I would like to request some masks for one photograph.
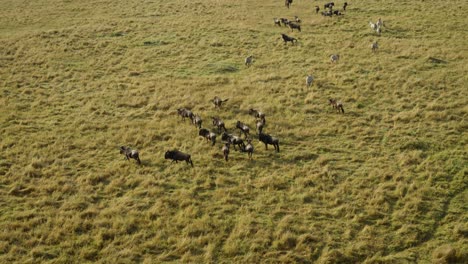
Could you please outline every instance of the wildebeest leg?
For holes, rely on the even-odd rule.
[[[276,146],[276,151],[279,152],[280,152],[279,145],[279,144],[274,145]]]
[[[266,142],[265,145],[265,149],[268,150],[268,146],[267,148],[268,144]]]
[[[191,157],[189,157],[187,161],[187,163],[190,163],[192,167],[194,167],[193,163],[191,159]]]
[[[139,165],[140,163],[141,165],[141,161],[139,157],[137,155],[136,159]]]

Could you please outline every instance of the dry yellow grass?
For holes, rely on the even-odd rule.
[[[276,262],[327,263],[462,263],[468,261],[467,122],[467,37],[465,27],[468,7],[464,1],[367,1],[350,2],[344,17],[325,18],[314,13],[315,2],[295,0],[290,10],[280,1],[174,0],[164,1],[78,1],[56,0],[23,1],[4,0],[0,4],[0,216],[0,263],[138,262],[243,263]],[[204,118],[203,126],[212,129],[210,116],[221,116],[232,133],[237,119],[246,122],[254,129],[254,119],[247,113],[251,106],[267,113],[266,131],[280,138],[280,154],[254,140],[254,160],[249,161],[246,154],[232,151],[229,163],[223,161],[220,141],[214,148],[197,136],[197,128],[175,115],[178,107],[189,107]],[[173,147],[192,154],[195,167],[164,161],[164,152]],[[302,19],[302,33],[273,25],[273,17],[293,18],[296,14]],[[125,160],[118,151],[122,144],[140,150],[143,166]],[[380,37],[371,32],[368,21],[381,17],[386,24]],[[346,114],[338,114],[328,104],[328,97],[343,101]],[[230,100],[218,111],[209,101],[216,95]],[[280,32],[299,38],[299,45],[282,44]],[[313,74],[316,80],[310,90],[305,87],[305,75]],[[255,57],[252,67],[244,67],[244,58],[251,54]],[[330,64],[330,54],[341,54],[339,63]],[[380,50],[372,54],[370,44],[378,39]]]

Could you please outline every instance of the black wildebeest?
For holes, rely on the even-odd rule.
[[[282,38],[285,44],[288,42],[291,42],[294,46],[294,42],[298,43],[297,42],[297,39],[292,37],[290,37],[285,34],[281,34],[282,36]]]
[[[120,154],[124,154],[126,159],[129,160],[131,158],[136,160],[138,164],[141,164],[141,161],[139,157],[139,152],[136,150],[132,150],[130,147],[122,146],[120,148]]]
[[[292,4],[293,0],[285,0],[285,6],[289,9]]]
[[[319,6],[315,6],[316,15],[317,13],[318,15],[318,13],[320,10]]]
[[[214,127],[215,125],[218,129],[218,133],[221,133],[221,130],[222,128],[225,133],[227,130],[225,126],[224,121],[222,120],[218,117],[212,117],[212,121]]]
[[[216,95],[212,101],[215,106],[215,107],[220,108],[224,102],[228,101],[230,99],[225,99],[223,100],[217,96]]]
[[[192,123],[200,129],[201,129],[202,124],[202,120],[200,116],[197,114],[195,115],[194,115],[192,119]]]
[[[288,25],[292,32],[295,28],[296,29],[300,32],[301,32],[301,26],[297,24],[290,22]]]
[[[182,120],[186,120],[184,119],[188,117],[192,120],[194,115],[193,115],[192,111],[189,110],[185,108],[181,108],[177,109],[178,113],[182,118]]]
[[[226,142],[222,148],[223,154],[225,161],[228,161],[228,158],[230,150],[230,144],[228,141],[227,144]]]
[[[240,137],[229,134],[228,135],[225,131],[222,135],[221,139],[224,141],[226,141],[233,145],[234,149],[237,150],[236,147],[236,145],[239,146],[240,150],[241,150],[245,149],[245,145],[243,141]]]
[[[249,136],[250,129],[247,125],[240,121],[237,121],[236,125],[236,129],[237,128],[243,132],[246,138]]]
[[[275,138],[268,134],[259,133],[259,141],[263,142],[265,145],[266,150],[268,145],[273,145],[276,151],[278,152],[280,151],[279,146],[279,139]]]
[[[335,109],[339,112],[345,113],[342,102],[335,100],[337,99],[331,99],[330,97],[329,102],[329,104]]]
[[[212,146],[214,146],[216,142],[216,134],[212,132],[207,129],[203,128],[202,127],[199,131],[199,136],[201,136],[208,140],[212,142]]]
[[[165,154],[165,159],[172,159],[172,162],[185,161],[193,167],[193,163],[191,159],[191,155],[189,154],[184,153],[178,150],[173,150],[169,151],[166,151]]]
[[[345,1],[343,5],[343,9],[345,12],[348,5],[347,1],[346,3]]]

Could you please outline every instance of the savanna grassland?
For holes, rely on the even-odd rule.
[[[0,263],[154,263],[167,262],[180,263],[468,263],[468,160],[467,149],[468,48],[466,0],[350,1],[344,16],[328,18],[315,14],[314,5],[322,6],[327,1],[295,0],[289,10],[281,0],[238,1],[218,0],[119,0],[107,1],[35,0],[1,0],[0,11]],[[251,162],[244,153],[231,150],[229,163],[223,160],[220,139],[214,147],[199,137],[197,128],[175,114],[183,106],[202,116],[203,126],[213,130],[210,117],[217,115],[225,120],[229,132],[237,134],[235,121],[245,121],[254,131],[255,119],[247,114],[250,107],[260,109],[267,114],[265,132],[280,138],[281,153],[268,149],[254,137],[255,156]],[[175,148],[191,154],[195,167],[164,160],[164,151]],[[301,18],[302,33],[273,25],[273,17],[293,18],[295,14]],[[122,144],[140,150],[141,167],[118,153]],[[343,101],[345,114],[336,113],[328,104],[328,97]],[[380,36],[371,30],[368,23],[381,17],[385,25]],[[219,111],[209,101],[215,96],[230,99]],[[282,44],[280,32],[298,38],[298,45]],[[306,89],[305,75],[314,75],[314,85]],[[254,55],[253,66],[244,67],[244,57]],[[369,45],[378,40],[379,50],[373,54]],[[338,63],[330,63],[330,54],[340,54]],[[340,9],[344,1],[334,1]]]

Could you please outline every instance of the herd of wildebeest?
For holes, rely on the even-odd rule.
[[[245,122],[237,121],[235,128],[239,130],[239,135],[229,134],[224,121],[219,117],[212,117],[212,124],[215,130],[211,130],[202,126],[203,120],[201,116],[193,113],[189,108],[179,108],[176,113],[184,120],[188,119],[194,125],[198,128],[198,135],[207,140],[214,147],[220,134],[222,143],[221,151],[225,161],[229,161],[229,156],[232,146],[234,150],[246,153],[249,159],[253,159],[254,147],[252,143],[252,132],[249,126]],[[275,151],[280,152],[279,139],[263,131],[266,124],[265,112],[250,107],[248,114],[255,118],[256,135],[259,141],[265,144],[265,149],[268,150],[268,145],[273,145]],[[184,161],[193,167],[193,162],[190,154],[174,149],[165,152],[164,158],[172,160],[173,162]],[[281,27],[283,26],[288,27],[293,31],[301,32],[301,19],[295,15],[293,21],[286,18],[273,18],[274,25]],[[344,2],[341,10],[334,9],[335,5],[333,1],[324,4],[324,10],[320,14],[327,17],[338,16],[343,16],[349,3]],[[124,155],[127,160],[134,159],[141,165],[140,155],[138,151],[125,146],[120,146],[120,153]],[[344,108],[342,102],[329,97],[328,103],[339,112],[344,114]],[[380,35],[383,23],[380,17],[376,23],[369,22],[371,29]],[[220,109],[228,100],[216,96],[211,100],[215,108]],[[290,41],[293,45],[299,41],[295,38],[282,33],[281,36],[285,44]],[[253,63],[254,57],[251,55],[245,58],[245,66],[250,67]],[[306,86],[309,87],[313,84],[314,78],[312,75],[306,75]],[[339,54],[333,54],[329,57],[332,63],[337,63],[340,57]],[[285,0],[285,5],[289,10],[294,0]],[[378,43],[374,42],[370,47],[374,53],[378,48]],[[320,6],[315,6],[315,12],[317,15],[320,11]]]

